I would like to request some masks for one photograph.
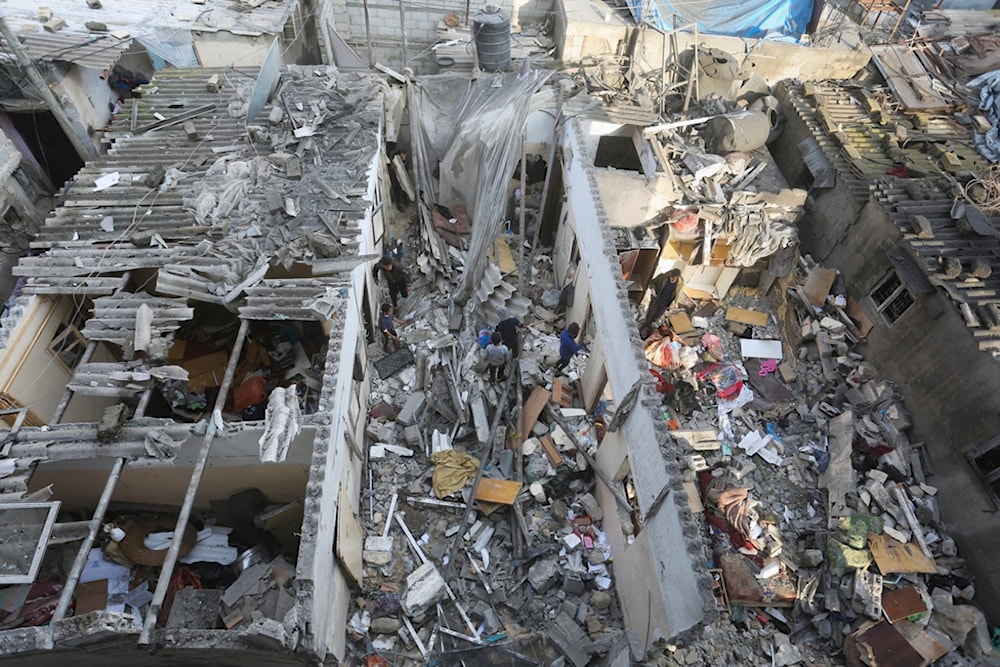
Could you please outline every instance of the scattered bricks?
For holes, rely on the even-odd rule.
[[[973,258],[970,263],[969,272],[969,276],[982,280],[984,280],[990,277],[992,272],[992,267],[988,260],[985,260],[981,258]]]
[[[823,554],[822,550],[816,549],[805,549],[799,556],[798,562],[801,567],[814,568],[819,566],[823,561]]]
[[[218,93],[221,89],[221,78],[219,74],[215,74],[206,79],[206,91],[213,93]]]
[[[386,536],[372,535],[365,539],[363,554],[363,560],[369,564],[378,566],[388,564],[392,559],[392,552],[394,540],[392,536]]]
[[[46,6],[42,6],[38,8],[38,20],[42,22],[47,22],[51,20],[53,15],[50,7]]]
[[[100,9],[102,6],[101,0],[87,0],[87,4],[88,8],[95,9]]]
[[[920,238],[928,238],[933,237],[933,230],[929,219],[922,215],[912,215],[910,220],[914,233]]]
[[[977,132],[984,134],[988,132],[992,129],[992,125],[986,117],[977,114],[972,117],[973,124]]]
[[[709,467],[704,457],[700,455],[687,455],[686,460],[687,466],[692,470],[696,472],[709,469]]]
[[[268,119],[269,123],[274,124],[278,124],[282,122],[284,116],[284,112],[280,106],[273,106],[269,114]]]
[[[954,173],[958,172],[962,170],[962,161],[953,151],[946,151],[940,156],[940,160],[945,170]]]
[[[567,572],[563,581],[563,589],[566,593],[574,595],[582,594],[585,590],[585,583],[577,573],[573,572]]]
[[[416,391],[411,394],[404,405],[402,409],[397,415],[396,422],[404,427],[414,425],[420,413],[423,409],[426,401],[426,396],[424,392],[420,391]]]
[[[557,567],[554,561],[548,560],[538,560],[530,567],[527,575],[529,583],[537,593],[543,593],[549,589],[555,582],[557,571]]]
[[[292,179],[300,179],[302,176],[302,169],[301,162],[297,159],[290,159],[285,166],[285,176]]]
[[[267,189],[265,192],[265,198],[268,210],[271,214],[275,214],[283,209],[284,203],[281,193],[274,189]]]
[[[612,602],[612,598],[609,593],[602,591],[596,591],[591,595],[589,603],[595,609],[599,611],[609,608]]]
[[[591,493],[587,493],[580,497],[579,501],[583,507],[586,514],[587,514],[596,522],[602,521],[603,517],[603,513],[598,502]]]
[[[407,576],[401,596],[401,606],[405,614],[417,622],[422,622],[428,610],[444,597],[446,586],[444,579],[431,562],[423,564]]]
[[[817,92],[817,88],[815,83],[811,82],[803,82],[803,94],[807,97],[814,97]]]
[[[414,425],[404,428],[404,438],[407,444],[413,447],[417,447],[420,443],[419,425]]]
[[[108,32],[108,28],[106,23],[95,21],[87,21],[84,25],[87,30],[91,32],[100,33],[104,33]]]
[[[66,21],[61,18],[56,18],[48,21],[43,24],[43,26],[46,31],[54,33],[57,32],[66,26]]]
[[[193,121],[188,121],[183,124],[183,128],[186,135],[189,141],[195,141],[199,139],[199,134],[196,126]]]
[[[738,459],[730,466],[729,471],[735,478],[738,482],[757,468],[756,464],[749,460]]]

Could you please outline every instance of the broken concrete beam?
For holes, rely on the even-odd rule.
[[[126,420],[128,415],[126,407],[122,402],[113,406],[107,407],[104,411],[101,421],[97,424],[97,437],[99,442],[106,443],[116,442],[119,438],[122,426]]]
[[[549,627],[549,637],[575,667],[584,667],[589,664],[592,643],[584,632],[570,616],[563,612],[558,615]]]
[[[223,591],[219,589],[197,589],[189,587],[176,592],[170,611],[166,626],[169,629],[183,628],[200,629],[215,629],[220,606]]]
[[[426,562],[407,576],[401,598],[401,605],[405,614],[418,622],[422,621],[428,611],[446,595],[446,585],[444,579],[432,563]]]
[[[222,596],[221,601],[227,607],[232,608],[240,598],[254,590],[260,581],[270,570],[269,564],[263,563],[256,563],[242,572],[235,582],[228,587]]]
[[[416,423],[416,421],[425,404],[426,396],[424,392],[420,391],[415,391],[407,399],[402,409],[398,414],[395,421],[402,426],[410,426]]]

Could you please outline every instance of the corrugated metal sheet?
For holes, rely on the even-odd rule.
[[[6,22],[16,32],[22,33],[42,30],[42,22],[38,20],[38,10],[41,5],[48,6],[55,17],[66,21],[68,31],[83,32],[88,21],[105,23],[111,30],[123,29],[135,34],[168,28],[185,28],[193,30],[227,30],[241,34],[275,34],[281,31],[300,0],[268,0],[258,7],[252,9],[235,0],[206,0],[202,6],[186,0],[102,0],[100,9],[90,9],[84,0],[4,0],[3,7]]]
[[[112,68],[121,56],[132,44],[132,38],[119,39],[109,34],[101,34],[66,32],[51,33],[43,32],[22,34],[22,46],[32,60],[46,62],[66,62],[89,68],[100,70],[107,70]],[[9,53],[2,53],[7,59],[13,60]],[[5,43],[0,39],[0,44],[6,47]]]

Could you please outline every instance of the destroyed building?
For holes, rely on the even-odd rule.
[[[702,33],[694,21],[674,24],[596,2],[521,5],[553,16],[536,30],[519,25],[511,66],[475,70],[470,27],[457,13],[434,17],[438,75],[399,73],[379,63],[384,79],[323,67],[159,71],[108,128],[108,154],[86,164],[16,270],[24,282],[3,319],[0,366],[8,427],[2,484],[13,535],[0,644],[11,659],[134,661],[137,644],[149,661],[383,664],[914,664],[990,665],[992,515],[966,511],[989,506],[994,425],[975,416],[967,377],[992,387],[990,280],[995,218],[988,205],[989,167],[968,138],[997,123],[963,105],[964,83],[942,94],[942,74],[989,63],[993,37],[958,38],[986,20],[944,12],[957,32],[922,32],[936,14],[823,6],[812,44]],[[478,337],[511,316],[520,322],[506,379],[490,383]],[[371,263],[384,252],[410,275],[397,307],[398,349],[380,337],[379,307],[397,297]],[[561,334],[570,322],[580,323],[586,351],[560,362]],[[965,351],[941,384],[934,382],[946,346]],[[922,80],[912,53],[938,80],[911,96],[903,79]],[[890,40],[901,29],[923,41],[868,47],[873,29]],[[361,7],[320,2],[319,16],[337,18]],[[339,41],[329,61],[365,68]],[[333,44],[343,26],[327,20],[320,43]],[[351,33],[359,54],[380,52]]]
[[[4,631],[4,652],[22,657],[44,649],[105,652],[109,665],[126,637],[128,661],[138,645],[172,651],[299,651],[316,657],[343,651],[343,624],[361,532],[349,528],[357,516],[359,460],[352,454],[361,438],[366,390],[355,366],[366,363],[366,321],[371,322],[370,270],[362,264],[384,233],[378,206],[383,133],[382,88],[377,80],[320,68],[249,75],[220,70],[172,70],[155,79],[159,90],[136,100],[135,124],[121,124],[108,155],[86,165],[33,242],[34,253],[14,270],[26,279],[4,320],[3,370],[6,437],[4,494],[20,502],[5,505],[4,516],[20,536],[7,543],[5,583],[16,583],[33,605],[6,607],[5,628],[16,627],[19,613],[46,613],[53,619],[42,627]],[[170,534],[177,528],[183,540],[147,543],[148,534]],[[265,104],[270,90],[278,85],[284,105]],[[130,572],[144,572],[141,588],[129,587]],[[190,599],[176,591],[200,580]],[[100,545],[112,546],[113,561],[102,556]],[[189,563],[215,564],[195,574]]]

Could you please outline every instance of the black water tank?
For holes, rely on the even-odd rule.
[[[499,71],[508,69],[511,64],[511,50],[510,21],[501,11],[500,7],[493,5],[486,5],[481,11],[473,16],[473,33],[477,50],[480,70],[489,71]]]

